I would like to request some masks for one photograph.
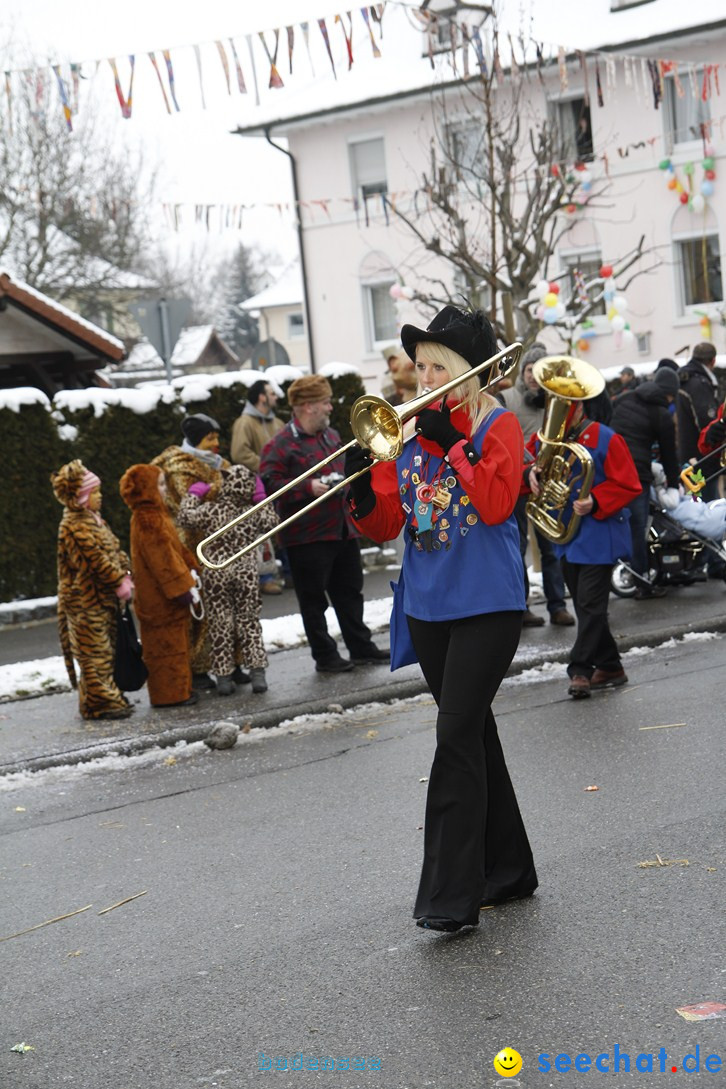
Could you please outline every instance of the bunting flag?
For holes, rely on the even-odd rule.
[[[274,53],[271,54],[266,42],[264,32],[259,32],[259,37],[270,65],[269,88],[273,88],[278,89],[283,87],[284,85],[276,66],[279,43],[279,29],[274,30],[275,40]]]
[[[325,18],[322,18],[317,21],[324,40],[333,71],[334,77],[337,81],[337,75],[334,62],[330,44],[328,31],[326,26],[326,22]]]
[[[165,61],[169,85],[169,89],[174,106],[177,112],[179,112],[180,108],[175,95],[175,85],[173,67],[169,50],[162,50],[162,55]]]
[[[374,5],[369,5],[371,17],[379,24],[379,31],[381,39],[383,38],[383,27],[382,20],[385,7],[385,3],[379,3]]]
[[[109,63],[113,71],[116,92],[122,115],[126,119],[130,119],[132,112],[132,98],[135,63],[135,55],[129,55],[129,60],[131,69],[128,96],[124,96],[115,59],[109,57]]]
[[[200,46],[195,43],[194,49],[197,67],[200,90],[202,109],[207,110],[204,91],[202,66]]]
[[[562,92],[567,91],[568,87],[568,74],[566,60],[566,55],[564,47],[561,44],[558,48],[558,59],[560,86]]]
[[[255,102],[256,106],[260,106],[259,88],[258,83],[251,35],[246,35],[246,39],[250,61],[250,65],[252,74],[252,78],[255,95]]]
[[[365,6],[360,9],[362,17],[367,27],[371,44],[373,56],[377,59],[380,59],[381,53],[376,42],[372,27],[368,10]]]
[[[584,104],[589,110],[590,102],[589,86],[587,64],[585,53],[581,50],[578,50],[578,57],[583,79],[583,84]]]
[[[596,80],[596,89],[598,106],[603,108],[604,104],[600,74],[599,63],[596,58],[595,68]]]
[[[229,64],[225,48],[223,42],[220,40],[216,40],[215,42],[223,69],[227,87],[228,95],[231,95],[231,85]]]
[[[7,101],[8,117],[8,125],[10,133],[12,134],[13,130],[12,99],[11,76],[10,71],[5,71],[5,92]]]
[[[315,77],[315,72],[310,48],[309,35],[309,22],[303,22],[299,25],[302,30],[308,57],[313,77]]]
[[[162,77],[154,52],[152,50],[148,55],[156,73],[168,115],[172,113],[171,108]]]
[[[581,304],[586,305],[590,300],[585,284],[585,279],[583,273],[578,267],[573,270],[573,277],[577,298]]]
[[[294,25],[290,25],[286,27],[287,35],[289,68],[289,74],[292,75],[293,71],[293,60],[294,38]]]
[[[464,78],[469,78],[470,74],[469,55],[469,34],[468,25],[462,23],[460,27],[462,38],[462,58]]]
[[[246,94],[247,90],[241,66],[233,39],[230,36],[229,42],[235,66],[236,73],[239,92],[242,94]]]
[[[335,24],[340,23],[346,45],[348,60],[348,71],[352,68],[353,62],[352,39],[353,35],[352,22],[352,17],[351,12],[346,12],[349,22],[349,31],[346,32],[344,20],[343,16],[339,14],[335,16]]]
[[[472,34],[472,39],[481,75],[485,80],[488,75],[488,70],[482,40],[478,26]]]
[[[71,71],[72,98],[71,105],[71,110],[73,114],[77,114],[79,106],[79,92],[81,69],[81,65],[77,63],[72,63],[70,67]]]
[[[60,65],[54,65],[53,70],[56,76],[64,117],[68,131],[73,131],[72,121],[71,119],[72,113],[70,104],[68,100],[67,89],[65,82],[62,77]]]

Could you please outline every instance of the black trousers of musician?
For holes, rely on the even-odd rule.
[[[344,642],[352,657],[365,657],[372,643],[371,632],[364,622],[363,573],[358,538],[349,538],[342,540],[319,541],[287,547],[289,565],[306,635],[314,661],[324,663],[339,658],[336,642],[328,632],[324,613],[330,604],[336,613]]]
[[[563,556],[561,561],[565,580],[571,595],[577,619],[577,636],[571,652],[568,673],[569,677],[584,676],[589,679],[596,668],[615,672],[623,667],[616,643],[609,628],[608,611],[612,565],[608,564],[594,565],[569,563]]]
[[[526,894],[538,885],[533,858],[501,747],[491,704],[514,655],[521,634],[522,612],[499,612],[443,622],[425,622],[408,617],[410,632],[426,681],[438,706],[436,747],[427,794],[423,867],[413,917],[440,917],[464,923],[478,921],[482,902]]]

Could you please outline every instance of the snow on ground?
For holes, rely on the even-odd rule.
[[[60,655],[46,658],[10,664],[0,667],[0,703],[21,698],[71,690],[63,659]],[[276,651],[304,645],[306,641],[300,613],[281,617],[262,619],[263,638],[267,651]],[[373,632],[387,631],[389,623],[391,604],[390,598],[367,601],[364,607],[364,620]],[[340,628],[333,609],[328,609],[326,617],[330,634],[335,638],[340,636]]]

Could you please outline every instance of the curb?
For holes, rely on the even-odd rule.
[[[18,760],[14,763],[0,765],[0,777],[27,771],[41,771],[55,767],[76,765],[109,755],[131,756],[154,747],[172,747],[181,741],[189,743],[204,740],[219,715],[206,722],[181,726],[163,732],[104,742],[64,752]],[[393,680],[369,689],[336,696],[334,700],[326,698],[239,716],[253,728],[268,729],[279,725],[281,721],[301,715],[328,713],[332,702],[347,709],[371,702],[389,702],[427,693],[428,688],[422,676],[407,680]],[[651,647],[660,646],[666,639],[681,639],[689,634],[706,631],[726,632],[726,614],[643,634],[623,635],[617,640],[619,649],[626,651],[640,646]],[[567,662],[570,653],[568,649],[546,654],[536,652],[514,661],[506,676],[511,677],[548,662]]]

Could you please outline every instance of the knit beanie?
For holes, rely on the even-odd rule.
[[[332,389],[327,379],[319,375],[305,375],[292,382],[287,392],[287,400],[292,407],[302,404],[324,401],[332,397]]]
[[[532,364],[547,356],[548,351],[545,345],[541,342],[535,341],[522,356],[520,364],[520,371],[523,371],[526,365]]]
[[[669,396],[675,397],[679,391],[680,385],[679,378],[676,372],[666,366],[657,370],[653,380],[658,387]]]
[[[209,434],[213,432],[219,432],[220,426],[214,419],[207,415],[203,414],[196,414],[185,417],[182,421],[181,426],[183,435],[192,446],[197,447],[202,440]]]
[[[90,470],[86,469],[79,488],[76,498],[80,507],[87,507],[91,492],[101,484],[100,478]]]

